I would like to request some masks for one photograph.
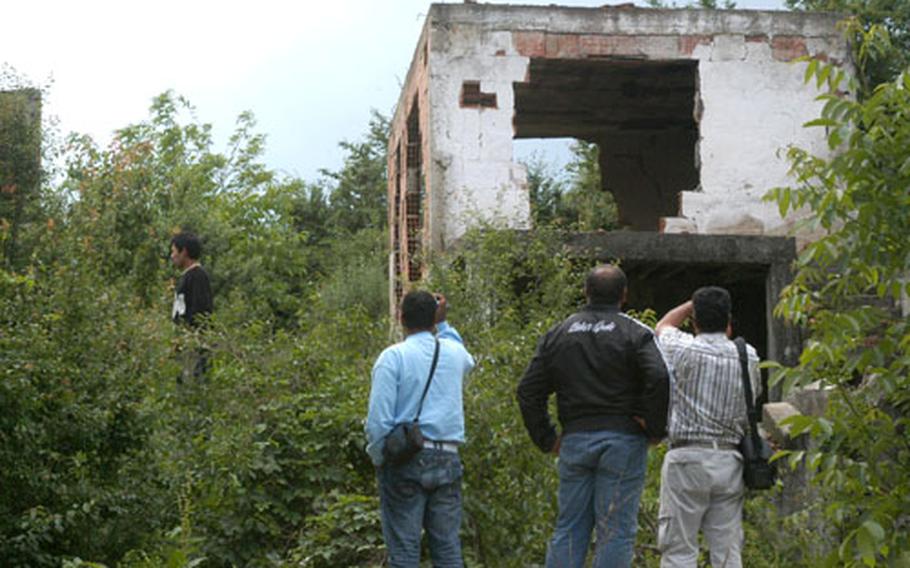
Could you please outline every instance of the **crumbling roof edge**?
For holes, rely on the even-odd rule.
[[[580,7],[572,6],[464,3],[434,3],[429,8],[427,20],[437,24],[475,24],[499,30],[536,31],[622,35],[635,35],[687,33],[691,34],[734,33],[745,34],[764,33],[772,35],[801,35],[805,37],[842,37],[835,24],[846,15],[832,12],[807,12],[780,10],[757,10],[735,9],[712,10],[692,8],[655,8],[628,6]]]

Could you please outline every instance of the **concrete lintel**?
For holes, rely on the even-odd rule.
[[[788,265],[796,256],[795,240],[791,237],[687,234],[669,234],[646,232],[619,231],[611,232],[574,233],[565,240],[571,253],[604,261],[619,258],[629,260],[642,260],[654,262],[686,262],[706,264],[735,264]]]

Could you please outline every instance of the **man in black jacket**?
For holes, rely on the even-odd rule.
[[[594,567],[630,566],[632,559],[640,495],[644,484],[648,440],[657,441],[665,435],[669,393],[669,372],[650,328],[619,311],[626,296],[626,276],[616,265],[595,267],[585,280],[586,307],[549,330],[540,341],[517,391],[523,419],[532,440],[543,451],[559,455],[559,516],[547,552],[546,567],[583,567],[594,526],[597,530]],[[547,410],[548,398],[555,392],[562,435],[558,435]]]

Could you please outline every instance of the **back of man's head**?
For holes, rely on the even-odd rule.
[[[190,258],[197,261],[201,256],[202,248],[201,240],[193,233],[187,231],[183,231],[175,235],[171,240],[171,244],[179,251],[185,251]]]
[[[585,283],[585,294],[589,303],[596,304],[617,305],[622,302],[627,283],[626,275],[619,267],[612,265],[602,265],[594,268],[587,277]]]
[[[706,286],[695,291],[692,297],[695,323],[698,327],[699,332],[709,333],[725,331],[730,321],[732,304],[730,294],[726,289],[715,286]]]
[[[418,330],[431,329],[435,323],[435,318],[437,306],[437,302],[433,295],[425,291],[411,291],[404,296],[401,303],[401,320],[404,327],[409,330]]]

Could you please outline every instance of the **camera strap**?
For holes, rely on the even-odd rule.
[[[417,413],[413,421],[415,423],[419,422],[419,418],[421,413],[423,404],[428,392],[429,387],[434,375],[438,360],[440,347],[440,343],[438,338],[435,338],[435,346],[433,358],[427,381],[423,391],[417,411]]]
[[[747,352],[746,347],[746,340],[742,337],[737,337],[734,341],[738,351],[747,412],[747,416],[750,430],[752,438],[758,448],[759,438],[757,423],[757,414],[754,404],[754,400],[750,377],[749,377]]]

